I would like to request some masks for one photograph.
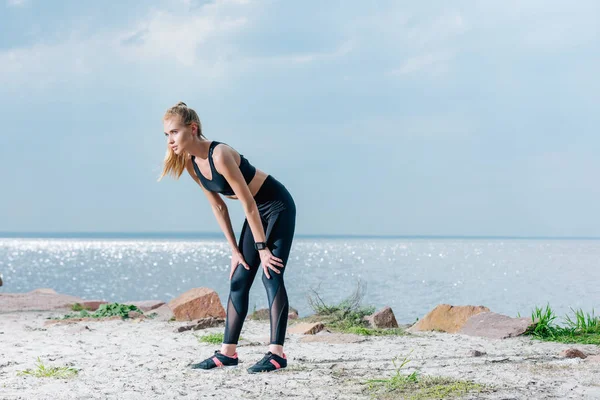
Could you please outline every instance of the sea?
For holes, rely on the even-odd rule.
[[[523,238],[303,236],[298,235],[284,271],[290,306],[296,308],[301,316],[312,314],[311,301],[319,298],[327,304],[338,304],[359,291],[363,305],[378,308],[390,305],[399,323],[412,323],[439,304],[487,306],[492,311],[511,316],[530,316],[535,307],[551,306],[560,319],[578,309],[591,314],[600,304],[600,239]],[[214,288],[225,305],[229,291],[230,249],[222,236],[207,234],[136,233],[126,234],[13,234],[0,236],[0,272],[4,282],[0,293],[19,293],[41,288],[52,288],[58,292],[88,299],[102,299],[112,302],[119,302],[154,299],[168,301],[194,287]],[[267,307],[268,301],[259,272],[251,290],[249,311]]]

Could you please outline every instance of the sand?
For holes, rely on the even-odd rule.
[[[209,356],[218,346],[200,343],[195,335],[222,332],[222,328],[174,333],[174,329],[186,323],[163,320],[119,320],[96,322],[84,322],[68,325],[45,325],[46,317],[63,315],[59,312],[30,312],[0,313],[0,399],[200,399],[205,398],[260,399],[278,399],[292,397],[302,399],[373,399],[364,384],[367,379],[388,377],[395,373],[392,356],[408,356],[412,360],[405,368],[407,374],[418,369],[422,375],[441,376],[471,380],[494,388],[465,398],[504,399],[541,399],[600,398],[600,362],[577,359],[564,359],[559,356],[560,350],[575,347],[589,354],[600,354],[600,347],[591,345],[570,345],[540,342],[525,338],[495,340],[433,332],[404,336],[358,338],[359,343],[301,342],[302,335],[289,335],[286,341],[289,368],[274,373],[251,375],[245,370],[262,357],[267,348],[269,322],[247,321],[242,332],[243,340],[238,350],[241,365],[236,369],[204,371],[190,370],[187,365]],[[71,366],[80,370],[76,377],[68,379],[39,378],[30,376],[18,376],[16,372],[35,367],[37,356],[48,366]],[[472,349],[488,353],[478,358],[469,354]],[[343,338],[350,342],[357,338],[351,335]]]

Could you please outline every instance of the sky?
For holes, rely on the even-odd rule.
[[[0,150],[0,232],[220,232],[203,192],[189,176],[157,182],[166,148],[161,120],[166,109],[182,100],[198,112],[207,138],[230,144],[258,167],[284,183],[296,201],[298,234],[522,236],[600,236],[600,191],[598,187],[600,135],[600,2],[593,0],[566,1],[530,0],[427,2],[392,1],[172,0],[84,2],[77,0],[0,0],[0,111],[2,131]],[[239,202],[226,200],[237,233],[245,217]]]

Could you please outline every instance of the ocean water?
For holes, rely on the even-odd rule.
[[[493,311],[513,316],[530,314],[534,307],[549,303],[562,317],[573,308],[581,308],[588,312],[600,307],[600,240],[447,239],[407,238],[297,238],[294,244],[285,274],[290,305],[298,309],[301,316],[312,313],[306,297],[315,289],[327,303],[339,302],[351,294],[359,282],[363,282],[365,295],[363,302],[378,307],[391,306],[399,322],[412,323],[441,302],[456,305],[485,305]],[[215,289],[224,304],[228,296],[229,248],[224,240],[216,238],[47,238],[0,238],[0,271],[5,282],[0,292],[25,292],[42,287],[53,288],[58,292],[90,299],[103,299],[116,302],[151,299],[170,300],[190,288],[203,286]],[[250,309],[267,307],[268,303],[261,279],[258,273],[250,294]]]

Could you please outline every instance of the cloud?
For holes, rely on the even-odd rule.
[[[404,75],[418,72],[427,71],[435,75],[440,75],[447,71],[448,67],[448,64],[454,55],[448,51],[439,51],[410,57],[403,62],[399,68],[390,71],[389,75]]]
[[[23,6],[29,1],[27,0],[7,0],[7,5],[10,7],[18,7]]]
[[[206,77],[216,77],[224,73],[222,66],[235,51],[230,38],[243,31],[248,20],[244,13],[245,1],[219,0],[192,10],[164,11],[152,10],[145,17],[133,25],[134,29],[118,29],[111,32],[104,32],[88,37],[81,37],[75,29],[65,42],[37,44],[30,47],[10,49],[0,52],[0,85],[18,91],[24,88],[43,89],[65,82],[75,83],[87,75],[104,74],[111,69],[132,70],[132,65],[144,66],[138,71],[151,70],[172,70],[176,67],[190,69]]]

